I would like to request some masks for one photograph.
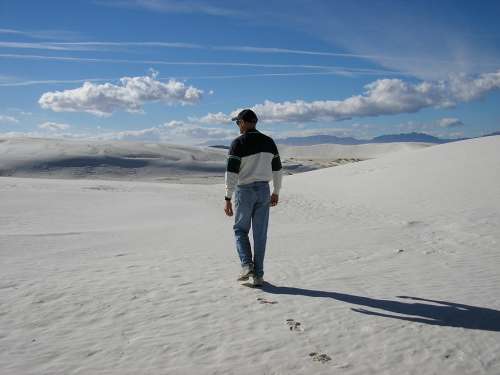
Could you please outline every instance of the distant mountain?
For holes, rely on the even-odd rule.
[[[442,139],[428,134],[422,133],[413,132],[411,133],[403,133],[399,134],[383,135],[372,138],[369,143],[382,143],[405,142],[411,142],[432,143],[441,144],[456,141],[459,139]]]
[[[229,144],[230,145],[232,140],[222,139],[216,139],[214,140],[210,140],[199,143],[198,142],[195,146],[205,147],[209,146],[208,147],[222,148],[225,147],[229,148]]]
[[[292,137],[281,139],[276,139],[277,143],[289,145],[304,145],[325,144],[329,143],[333,144],[352,145],[375,143],[411,142],[430,143],[441,144],[461,140],[463,139],[443,139],[429,135],[430,134],[412,132],[414,133],[408,133],[384,135],[378,136],[374,138],[366,140],[361,140],[350,137],[339,137],[328,135],[319,135],[304,137]]]
[[[482,137],[495,136],[496,136],[500,135],[500,131],[497,131],[495,132],[483,135]]]
[[[413,133],[408,133],[381,135],[370,139],[358,139],[351,137],[339,137],[331,135],[319,135],[299,137],[275,138],[276,143],[286,145],[305,146],[309,145],[324,144],[354,145],[376,143],[412,142],[440,144],[465,140],[471,138],[464,138],[448,139],[436,137],[425,133],[411,132]],[[227,145],[231,142],[226,140],[222,140],[220,141],[209,141],[199,145],[209,146],[219,148],[228,148]],[[476,137],[478,138],[482,137],[500,135],[500,131]]]

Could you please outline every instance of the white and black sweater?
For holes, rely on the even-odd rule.
[[[273,181],[273,193],[278,195],[280,190],[282,181],[282,166],[277,147],[272,138],[262,133],[255,129],[251,129],[238,137],[232,142],[229,150],[225,175],[225,180],[226,198],[231,198],[236,185],[243,185],[258,181]]]

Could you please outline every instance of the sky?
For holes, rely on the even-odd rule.
[[[487,0],[479,2],[452,0],[410,2],[406,1],[278,0],[259,1],[143,0],[56,0],[52,1],[0,0],[0,137],[25,136],[120,140],[157,141],[180,144],[205,144],[226,143],[238,135],[238,129],[229,119],[243,108],[253,108],[259,117],[258,129],[276,138],[325,134],[366,139],[383,134],[422,132],[446,138],[472,137],[500,130],[500,7],[500,2]]]

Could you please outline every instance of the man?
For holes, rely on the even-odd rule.
[[[236,246],[242,268],[238,281],[248,280],[252,275],[254,287],[259,287],[263,285],[264,270],[263,266],[265,253],[270,206],[277,206],[282,179],[282,167],[280,157],[275,142],[268,136],[258,131],[256,127],[258,119],[255,113],[249,109],[244,109],[233,119],[239,127],[241,135],[232,142],[229,151],[225,176],[225,212],[227,216],[233,216],[232,200],[233,190],[235,194],[235,222],[233,227],[236,240]],[[248,235],[251,226],[252,227],[254,250],[253,258]],[[271,196],[269,184],[269,180],[273,180],[273,191]]]

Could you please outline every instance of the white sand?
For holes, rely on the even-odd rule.
[[[278,145],[280,154],[283,160],[286,173],[291,174],[299,173],[313,170],[337,166],[360,161],[376,158],[393,153],[402,153],[432,146],[432,144],[426,143],[377,143],[373,144],[351,145],[324,144],[305,146],[296,146]]]
[[[500,374],[500,136],[465,141],[401,153],[392,153],[381,158],[285,177],[279,206],[272,209],[265,276],[268,283],[263,290],[249,289],[234,281],[239,269],[233,240],[232,219],[223,216],[223,185],[186,185],[117,181],[40,179],[0,177],[0,368],[2,374],[438,374]],[[323,353],[332,359],[324,363],[313,360]]]
[[[160,143],[152,143],[134,142],[31,138],[0,138],[0,175],[22,177],[68,178],[84,178],[124,180],[136,180],[170,182],[182,182],[186,179],[192,182],[211,182],[214,178],[223,176],[224,172],[227,151],[210,147],[199,147],[183,146]]]
[[[92,179],[165,182],[178,183],[199,183],[204,184],[223,183],[227,150],[210,147],[183,146],[160,143],[36,138],[21,137],[0,139],[0,176],[76,179]],[[406,151],[429,146],[429,144],[407,143],[394,143],[392,144],[371,144],[351,146],[332,145],[296,146],[279,146],[286,175],[293,174],[382,156],[389,153]]]
[[[323,144],[308,146],[293,146],[279,145],[280,153],[283,158],[311,159],[322,160],[330,160],[344,158],[373,159],[388,154],[398,152],[411,151],[431,146],[433,144],[425,143],[416,143],[381,143],[354,145]]]

